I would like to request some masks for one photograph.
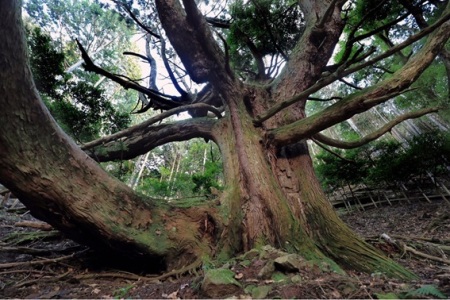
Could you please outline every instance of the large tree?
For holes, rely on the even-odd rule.
[[[202,88],[198,93],[190,93],[176,83],[180,96],[168,96],[151,87],[144,87],[125,77],[113,74],[97,66],[80,44],[86,70],[105,76],[129,88],[134,88],[147,98],[146,106],[167,111],[129,129],[84,145],[84,151],[62,132],[45,108],[35,88],[29,66],[21,21],[20,0],[2,0],[0,5],[0,182],[17,195],[36,217],[48,222],[74,239],[102,251],[145,263],[149,267],[170,269],[197,266],[203,256],[227,257],[263,244],[270,244],[299,254],[318,263],[325,262],[336,268],[342,267],[409,278],[413,275],[388,259],[351,231],[338,217],[328,202],[315,176],[306,141],[312,137],[334,145],[341,143],[319,135],[321,131],[388,100],[406,91],[441,52],[450,34],[450,6],[440,1],[430,1],[437,19],[419,30],[412,26],[408,37],[396,38],[399,43],[383,51],[367,50],[360,41],[385,30],[388,26],[383,23],[371,31],[360,31],[367,18],[375,12],[369,10],[356,22],[349,22],[348,15],[354,6],[342,0],[299,0],[296,14],[290,6],[298,4],[281,2],[287,9],[276,10],[298,17],[299,34],[277,30],[282,25],[272,26],[271,11],[263,4],[271,1],[250,1],[254,6],[254,14],[263,20],[263,42],[256,41],[246,26],[234,31],[242,45],[232,49],[214,27],[228,27],[231,23],[201,15],[195,0],[154,0],[159,24],[146,27],[129,7],[124,10],[159,42],[167,70],[171,69],[170,60],[177,54],[190,78]],[[99,161],[133,158],[165,143],[189,139],[199,137],[211,140],[219,146],[223,160],[225,187],[218,200],[187,208],[173,202],[167,203],[141,196],[105,172],[92,157]],[[310,116],[305,116],[305,105],[313,93],[363,68],[367,68],[407,48],[411,51],[404,65],[394,73],[375,84],[348,94],[322,111]],[[353,26],[342,45],[345,51],[338,61],[332,63],[331,59],[345,26]],[[178,121],[157,123],[169,116],[187,110],[193,118]],[[274,57],[279,57],[281,72],[265,65]],[[398,18],[386,19],[390,24],[403,22],[409,13],[403,11]],[[415,117],[438,109],[429,108],[400,118]],[[249,56],[238,63],[234,58],[240,53]],[[169,72],[175,83],[178,72]],[[376,138],[375,134],[364,138],[364,142]],[[174,51],[169,57],[169,52],[169,42]],[[282,42],[289,38],[292,45]]]

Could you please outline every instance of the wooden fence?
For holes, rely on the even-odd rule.
[[[412,183],[407,185],[403,184],[397,186],[393,186],[377,189],[372,189],[365,186],[351,186],[341,187],[328,194],[328,199],[333,206],[337,209],[344,209],[348,211],[355,210],[364,210],[369,207],[378,207],[384,205],[391,205],[394,203],[402,201],[409,203],[416,201],[425,201],[430,203],[437,200],[443,200],[450,205],[450,191],[446,183],[441,181],[430,184],[416,184]]]

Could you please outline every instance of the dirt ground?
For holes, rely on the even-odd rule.
[[[433,203],[419,202],[409,204],[405,203],[342,214],[341,216],[348,225],[392,258],[418,275],[420,279],[410,282],[388,279],[381,274],[363,274],[347,269],[347,276],[308,269],[300,269],[295,273],[283,274],[267,279],[259,278],[257,274],[266,263],[261,257],[252,259],[230,261],[225,267],[233,271],[240,287],[235,293],[218,296],[236,299],[257,298],[450,298],[450,268],[448,255],[450,247],[450,205],[442,200]],[[0,298],[138,298],[167,299],[208,298],[201,289],[204,272],[212,265],[204,265],[193,274],[186,274],[180,277],[129,272],[117,269],[87,248],[65,238],[44,224],[41,228],[33,228],[38,224],[20,203],[11,209],[13,203],[9,202],[0,211]],[[390,238],[396,241],[393,245],[385,241]],[[385,239],[379,237],[384,233]]]

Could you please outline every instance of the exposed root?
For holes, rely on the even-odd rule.
[[[23,266],[42,265],[58,262],[72,258],[76,255],[82,252],[86,251],[87,250],[83,250],[83,251],[69,255],[56,258],[45,259],[41,260],[30,261],[22,262],[18,262],[6,263],[0,264],[0,269],[5,269],[10,268]]]
[[[141,276],[131,273],[115,272],[88,274],[77,275],[72,278],[80,280],[85,279],[89,279],[102,277],[109,278],[117,278],[140,281],[153,282],[158,282],[166,279],[173,276],[177,277],[177,278],[184,274],[188,273],[192,275],[198,276],[197,269],[201,266],[202,262],[200,258],[190,265],[168,272],[158,276]]]
[[[391,245],[395,246],[397,248],[404,254],[408,252],[417,256],[435,261],[443,263],[450,265],[450,260],[425,253],[417,250],[409,246],[405,243],[401,241],[395,240],[386,234],[383,233],[380,237],[380,238],[384,240]]]
[[[201,259],[197,259],[196,261],[189,265],[176,270],[172,270],[172,271],[165,273],[159,276],[153,277],[146,277],[146,278],[159,280],[163,280],[169,277],[174,276],[178,277],[186,273],[197,275],[197,269],[202,265],[202,261]]]

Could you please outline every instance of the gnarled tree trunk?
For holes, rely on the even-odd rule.
[[[379,271],[392,276],[412,278],[412,274],[391,261],[354,234],[338,217],[326,199],[315,176],[305,139],[322,130],[386,100],[411,84],[434,58],[448,38],[449,24],[442,21],[438,32],[430,37],[422,52],[413,57],[395,77],[344,99],[325,110],[324,114],[305,117],[304,109],[307,95],[301,96],[286,110],[272,110],[277,104],[300,94],[318,82],[342,31],[341,7],[345,1],[301,1],[307,25],[282,74],[268,86],[246,85],[235,78],[227,65],[227,59],[213,39],[212,34],[193,1],[185,0],[183,8],[177,0],[156,0],[160,19],[169,39],[192,78],[199,83],[208,82],[225,107],[225,116],[220,119],[199,118],[158,125],[138,125],[122,134],[127,138],[103,139],[101,145],[93,143],[83,151],[60,130],[41,101],[33,83],[26,56],[26,48],[20,18],[20,5],[17,0],[0,1],[0,143],[0,182],[13,191],[36,217],[46,221],[76,240],[130,259],[142,261],[152,268],[174,268],[197,263],[204,254],[230,256],[259,245],[269,244],[303,255],[308,259],[325,262],[337,268],[348,267],[369,272]],[[135,157],[169,141],[184,140],[195,136],[207,138],[217,143],[222,153],[226,187],[218,202],[209,202],[200,207],[183,208],[137,195],[124,184],[106,174],[89,155],[100,160]],[[186,36],[191,43],[186,49]]]

